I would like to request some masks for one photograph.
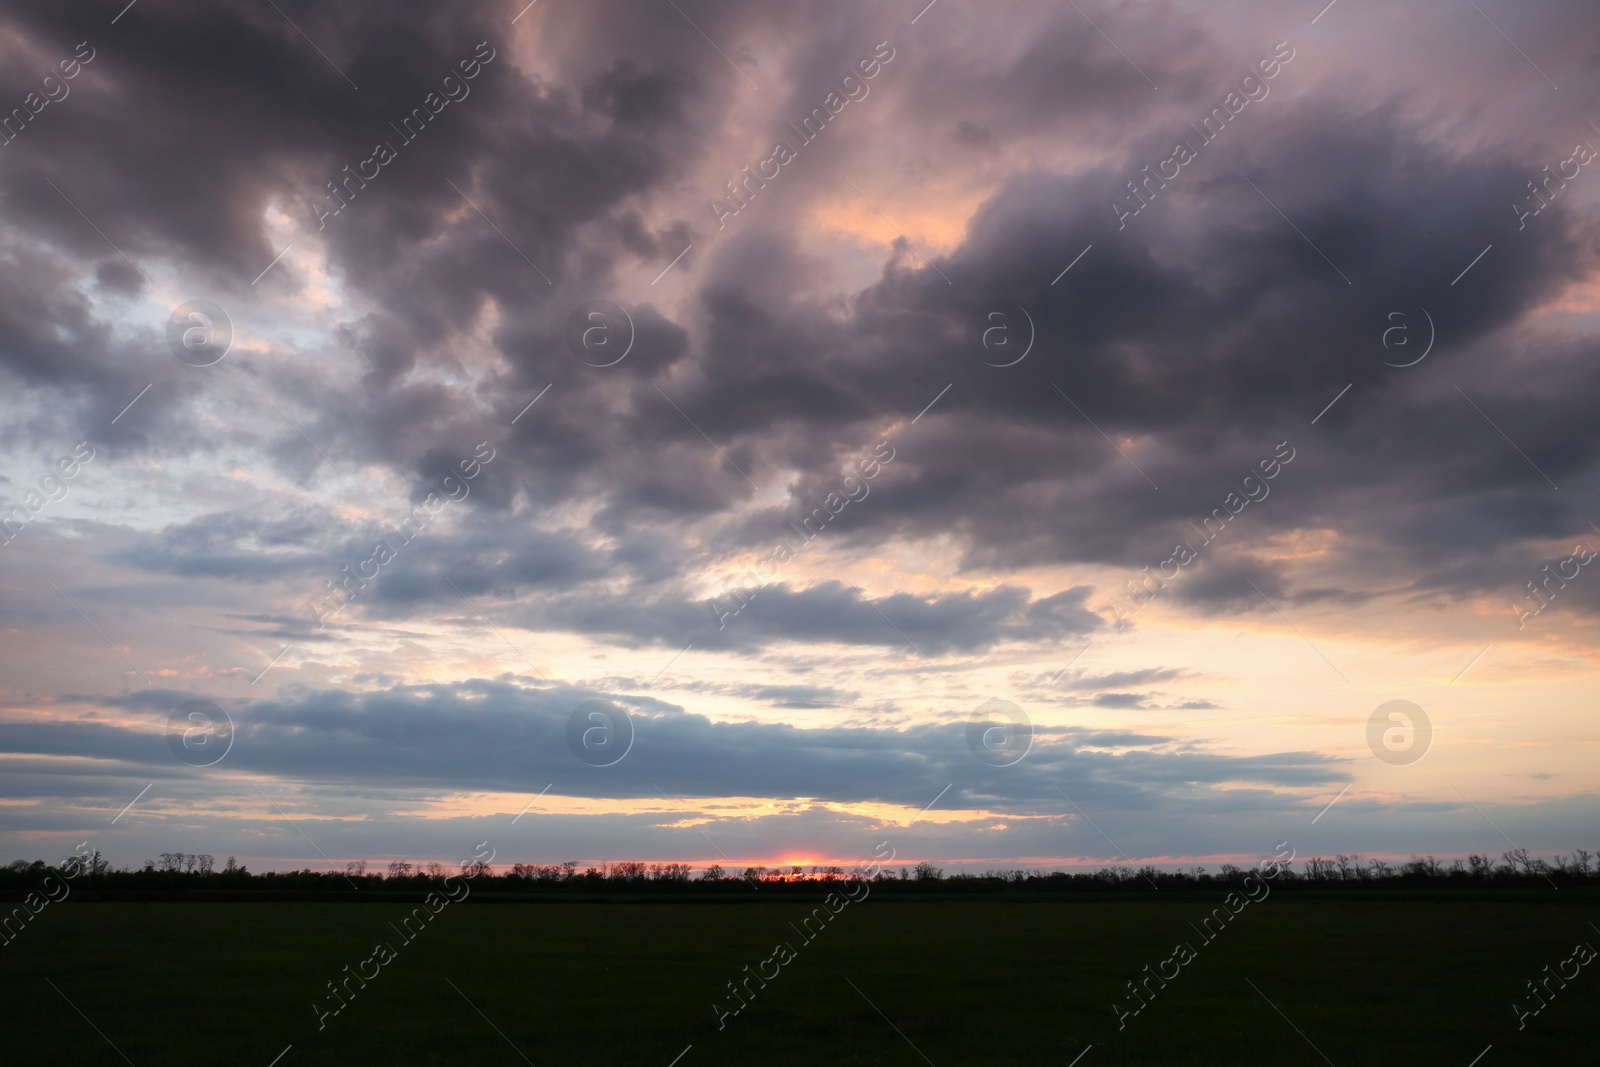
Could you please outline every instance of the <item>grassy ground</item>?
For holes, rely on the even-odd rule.
[[[678,1067],[815,1060],[835,1064],[1069,1064],[1087,1048],[1080,1064],[1467,1064],[1492,1043],[1478,1067],[1592,1056],[1600,961],[1585,968],[1520,1033],[1510,1003],[1527,1000],[1523,983],[1567,958],[1578,940],[1600,947],[1600,896],[1586,891],[1498,894],[1276,894],[1247,908],[1209,944],[1190,927],[1220,901],[1220,893],[1090,901],[900,900],[875,897],[848,906],[809,944],[791,926],[807,913],[802,902],[461,904],[448,906],[408,944],[390,927],[409,910],[405,905],[52,903],[0,955],[7,1063],[268,1064],[290,1044],[278,1067],[314,1064],[668,1064],[689,1046]],[[1131,1005],[1124,984],[1167,957],[1181,940],[1198,955],[1121,1031],[1110,1004]],[[311,1003],[333,1006],[324,985],[371,955],[380,940],[397,954],[321,1031]],[[711,1003],[733,1006],[725,985],[768,958],[779,941],[796,953],[746,1009],[719,1029]]]

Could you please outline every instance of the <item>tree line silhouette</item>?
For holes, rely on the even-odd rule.
[[[365,860],[327,870],[250,871],[230,856],[219,869],[212,854],[164,853],[139,868],[113,868],[97,849],[53,865],[42,860],[14,861],[0,868],[0,893],[11,899],[35,890],[50,873],[71,875],[73,894],[81,897],[303,894],[425,892],[448,878],[471,878],[474,895],[604,893],[747,894],[753,891],[814,892],[856,876],[841,866],[752,866],[739,871],[717,864],[698,870],[685,863],[611,862],[581,868],[577,862],[492,864],[395,861],[371,872]],[[1343,854],[1305,859],[1298,871],[1287,865],[1275,886],[1280,889],[1448,888],[1600,885],[1600,856],[1581,848],[1547,861],[1516,848],[1494,859],[1478,853],[1447,861],[1424,855],[1402,863]],[[1119,865],[1088,871],[993,869],[980,873],[950,873],[926,861],[878,872],[870,880],[875,889],[892,893],[1081,892],[1145,893],[1239,884],[1251,870],[1230,864],[1173,870]]]

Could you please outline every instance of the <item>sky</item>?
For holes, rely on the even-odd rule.
[[[1579,0],[1286,3],[783,3],[446,0],[403,10],[373,1],[8,4],[0,28],[0,816],[0,859],[61,857],[86,840],[120,867],[173,851],[234,855],[256,870],[453,859],[487,840],[501,863],[851,864],[888,840],[899,858],[959,870],[1249,863],[1275,851],[1396,857],[1595,848],[1600,541],[1597,328],[1600,323],[1600,28]]]

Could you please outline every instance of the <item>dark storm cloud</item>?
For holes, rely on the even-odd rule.
[[[519,490],[536,509],[597,496],[608,533],[662,523],[661,546],[629,546],[659,568],[643,588],[614,596],[584,586],[620,564],[567,537],[495,528],[474,539],[423,544],[361,602],[378,616],[438,610],[455,592],[511,597],[559,589],[566,595],[506,610],[526,626],[568,628],[627,642],[696,638],[709,647],[752,648],[778,639],[909,646],[929,654],[1084,632],[1097,624],[1078,596],[1051,603],[1009,585],[982,595],[863,597],[839,585],[767,588],[721,631],[703,602],[654,584],[671,576],[672,525],[717,516],[746,498],[747,487],[699,434],[704,431],[755,476],[782,466],[802,471],[791,492],[803,505],[833,490],[838,462],[886,420],[903,420],[954,378],[956,385],[907,440],[870,501],[842,516],[839,536],[869,546],[891,535],[955,534],[975,566],[1078,560],[1153,565],[1264,455],[1352,379],[1356,385],[1264,500],[1229,530],[1243,542],[1315,523],[1428,562],[1406,579],[1422,590],[1464,591],[1522,575],[1515,555],[1480,564],[1505,534],[1544,535],[1573,525],[1568,507],[1535,502],[1529,471],[1452,391],[1412,385],[1441,367],[1496,399],[1505,431],[1556,480],[1589,480],[1594,436],[1575,432],[1594,393],[1584,351],[1523,335],[1524,357],[1541,375],[1495,372],[1474,349],[1593,263],[1590,237],[1558,214],[1519,234],[1501,206],[1530,168],[1493,147],[1466,157],[1388,114],[1277,99],[1247,116],[1121,233],[1108,206],[1125,175],[1168,151],[1170,110],[1144,114],[1121,89],[1128,72],[1053,87],[1088,105],[1112,99],[1131,129],[1125,162],[1068,178],[1032,173],[1005,183],[973,219],[964,244],[938,264],[953,286],[907,254],[845,311],[791,281],[807,276],[774,211],[713,251],[693,319],[680,324],[639,307],[640,354],[611,379],[530,353],[560,348],[567,309],[510,245],[570,285],[603,285],[618,261],[667,259],[686,230],[654,230],[627,203],[693,154],[702,77],[666,60],[616,59],[572,92],[532,83],[501,54],[392,169],[329,224],[330,253],[349,286],[381,306],[345,339],[368,369],[369,394],[328,398],[312,378],[274,382],[310,410],[311,437],[413,472],[417,494],[479,419],[452,390],[403,378],[430,361],[492,300],[507,311],[495,338],[527,393],[555,378],[554,391],[467,507],[509,509]],[[403,25],[356,7],[333,13],[287,8],[362,90],[359,96],[276,15],[243,7],[141,12],[68,100],[16,146],[3,190],[39,237],[104,267],[110,254],[41,178],[68,175],[102,227],[132,256],[171,256],[244,275],[272,254],[257,221],[268,198],[315,187],[480,39],[501,33],[484,8],[453,10]],[[188,576],[321,581],[368,546],[301,542],[304,526],[226,517],[173,528],[137,564]],[[111,355],[64,262],[19,246],[9,362],[23,376],[94,379]],[[1286,568],[1218,543],[1174,594],[1207,610],[1266,611],[1246,579],[1274,599],[1341,595],[1339,574],[1308,590]],[[1434,361],[1406,380],[1379,363],[1375,339],[1390,308],[1425,301],[1448,335]],[[1004,372],[979,365],[970,326],[996,301],[1030,307],[1040,335],[1031,359]],[[71,15],[18,16],[29,49],[41,56],[72,43]],[[1152,491],[1054,387],[1110,434],[1139,436],[1141,464],[1163,490]],[[787,516],[776,508],[739,519],[734,544],[753,543]],[[319,462],[287,427],[271,446],[283,465]],[[205,175],[180,165],[187,137],[208,134]],[[1492,239],[1498,248],[1460,287],[1445,279]],[[1242,180],[1250,177],[1338,267],[1334,269]],[[1048,283],[1066,258],[1091,241],[1096,247],[1062,286]],[[997,82],[1044,76],[1035,47]],[[216,92],[221,52],[254,47]],[[884,80],[874,105],[904,107],[905,91]],[[1189,65],[1176,85],[1198,88],[1206,72]],[[495,224],[468,207],[443,179],[455,181]],[[1418,504],[1437,505],[1448,522],[1417,516]],[[586,224],[616,237],[582,243]],[[287,266],[268,285],[297,284]]]
[[[1054,381],[1105,429],[1158,434],[1164,446],[1151,473],[1175,475],[1163,496],[1135,494],[1170,515],[1206,515],[1229,486],[1195,484],[1196,473],[1247,471],[1275,433],[1304,423],[1352,378],[1368,392],[1394,390],[1397,377],[1379,363],[1381,326],[1396,301],[1428,300],[1436,321],[1450,322],[1450,348],[1459,352],[1594,265],[1591,235],[1580,244],[1557,225],[1515,241],[1511,213],[1494,211],[1523,182],[1524,162],[1489,155],[1463,160],[1376,115],[1353,116],[1306,104],[1293,122],[1264,122],[1250,159],[1218,147],[1211,180],[1164,194],[1134,228],[1117,235],[1107,209],[1116,171],[1066,179],[1038,176],[1016,179],[974,216],[966,243],[940,267],[957,282],[953,290],[929,271],[896,272],[865,294],[855,324],[872,338],[849,349],[864,366],[841,365],[880,411],[899,415],[954,376],[958,383],[938,409],[943,420],[988,419],[1001,444],[979,454],[986,478],[952,454],[974,444],[958,425],[935,457],[919,448],[919,465],[938,472],[941,491],[966,472],[976,488],[996,497],[1024,474],[1048,477],[1036,453],[1076,438],[1099,438],[1049,384]],[[1028,306],[1038,328],[1037,354],[1005,373],[978,367],[970,327],[988,306],[1005,300]],[[1354,291],[1243,182],[1245,175],[1273,188],[1277,201],[1362,286]],[[1451,275],[1494,237],[1507,246],[1505,258],[1452,292]],[[719,389],[735,389],[763,366],[718,350],[714,333],[712,359],[725,362],[727,373],[710,376]],[[1065,287],[1050,286],[1059,264],[1092,240],[1096,247]],[[1138,479],[1100,440],[1097,465]],[[1032,454],[1018,423],[1050,431]],[[1469,435],[1427,443],[1427,451],[1445,454]],[[704,411],[734,415],[737,404],[708,402]],[[760,326],[781,336],[792,333],[781,319]],[[924,343],[944,356],[929,360]],[[887,510],[903,521],[904,506]]]
[[[1164,142],[1142,143],[1128,166],[1073,177],[1023,176],[1002,187],[971,221],[964,244],[933,270],[892,264],[844,323],[723,270],[704,293],[708,368],[683,408],[727,442],[750,440],[800,456],[799,500],[821,497],[872,421],[904,418],[955,380],[931,417],[896,441],[899,458],[873,488],[873,500],[841,518],[840,533],[863,545],[940,530],[957,536],[975,567],[1092,560],[1153,568],[1181,541],[1200,546],[1196,528],[1284,440],[1300,457],[1223,539],[1245,543],[1308,526],[1336,530],[1402,565],[1416,585],[1460,595],[1502,582],[1505,537],[1565,537],[1584,528],[1578,496],[1551,497],[1548,482],[1594,487],[1597,440],[1585,413],[1600,395],[1589,344],[1550,335],[1521,321],[1525,315],[1595,268],[1596,231],[1579,213],[1551,214],[1549,227],[1519,231],[1508,205],[1536,169],[1524,157],[1490,147],[1467,155],[1386,111],[1351,113],[1334,105],[1285,101],[1247,132],[1233,132],[1118,233],[1109,202],[1134,161],[1159,158]],[[1230,610],[1262,608],[1246,577],[1271,595],[1360,602],[1358,563],[1308,589],[1284,568],[1216,545],[1179,596]],[[1003,370],[981,366],[972,326],[988,308],[1028,307],[1039,339],[1027,361]],[[1438,323],[1439,343],[1429,362],[1401,372],[1379,342],[1394,310],[1404,310],[1423,342],[1420,306]],[[811,432],[802,446],[781,429],[790,398],[803,402]],[[1135,437],[1138,472],[1096,430]],[[1050,284],[1063,264],[1090,242],[1094,249],[1060,286]],[[1309,422],[1348,385],[1352,390],[1315,428]],[[1494,251],[1455,285],[1456,275],[1491,243]],[[1306,234],[1303,238],[1245,179],[1249,178]],[[1475,395],[1494,409],[1493,424],[1467,400]],[[1517,353],[1509,362],[1493,351],[1510,337]],[[778,359],[749,360],[758,343]]]
[[[88,262],[105,287],[125,293],[129,280],[113,244],[134,261],[204,276],[204,289],[240,315],[259,295],[294,296],[306,282],[290,257],[252,287],[252,280],[281,251],[262,225],[268,206],[281,207],[301,231],[323,238],[336,276],[374,310],[337,337],[341,358],[362,361],[370,387],[354,396],[282,369],[260,379],[263,390],[303,402],[299,426],[328,453],[428,473],[442,438],[482,439],[483,411],[433,387],[403,379],[416,368],[453,362],[452,345],[493,300],[516,311],[502,336],[508,359],[566,369],[577,361],[534,359],[528,348],[560,346],[565,314],[620,262],[671,258],[686,230],[670,223],[654,234],[629,200],[672,178],[700,135],[687,124],[700,82],[674,55],[613,60],[573,88],[548,85],[520,70],[509,53],[511,13],[491,4],[455,3],[398,17],[382,6],[319,5],[181,4],[133,11],[109,26],[122,4],[16,10],[6,16],[15,49],[41,62],[90,34],[100,50],[64,99],[8,148],[0,195],[13,228],[1,267],[16,272],[15,304],[0,303],[0,365],[30,380],[59,383],[75,404],[103,393],[113,415],[142,384],[112,367],[131,360],[173,376],[170,360],[108,350],[108,330],[72,288],[74,268],[35,245],[46,244]],[[346,187],[355,199],[317,230],[314,204],[380,141],[399,147],[378,178]],[[457,92],[411,144],[391,128],[454,73]],[[291,431],[268,454],[303,478],[322,461]],[[661,361],[674,326],[641,314],[641,367]],[[145,408],[171,420],[185,394],[162,385]],[[585,441],[575,451],[530,460],[567,473],[585,466]],[[124,439],[145,449],[172,450],[181,442],[123,429]],[[641,28],[679,18],[668,9],[628,15]],[[477,505],[507,503],[508,491],[481,493]],[[560,496],[574,491],[570,481],[541,479]],[[566,388],[578,420],[594,415]],[[554,290],[522,255],[561,281]],[[477,76],[463,82],[460,62],[474,63]],[[484,488],[505,485],[497,471]]]
[[[39,380],[76,369],[81,373],[104,356],[110,329],[94,320],[89,299],[71,287],[76,274],[66,261],[38,250],[11,247],[0,262],[0,348],[13,370],[26,380]]]
[[[413,78],[424,68],[442,72],[483,35],[485,18],[465,5],[438,11],[432,27],[412,20],[378,19],[376,11],[347,6],[337,13],[305,4],[285,4],[287,14],[335,59],[325,61],[284,16],[265,6],[189,3],[136,12],[109,26],[120,5],[99,3],[68,8],[37,6],[10,14],[11,29],[29,39],[38,54],[52,54],[87,36],[96,40],[100,59],[26,150],[5,186],[6,197],[36,207],[36,225],[54,237],[88,247],[80,219],[42,179],[67,177],[62,189],[133,259],[175,254],[236,276],[241,290],[275,254],[260,230],[261,209],[313,160],[365,146],[380,115],[401,111],[402,91],[420,88]],[[358,95],[334,68],[334,62],[367,83]],[[358,36],[366,42],[359,56],[346,47]]]
[[[133,11],[109,33],[112,5],[13,12],[14,50],[33,58],[65,54],[93,29],[105,41],[71,95],[11,146],[0,190],[17,233],[4,267],[20,284],[0,306],[0,360],[21,378],[90,388],[118,407],[137,389],[72,279],[74,257],[114,292],[130,284],[108,240],[132,257],[210,271],[236,294],[276,252],[260,221],[269,202],[306,221],[309,203],[486,39],[497,52],[454,101],[320,232],[343,285],[375,308],[337,340],[366,373],[360,393],[333,392],[302,372],[276,372],[263,387],[293,400],[298,427],[330,453],[397,468],[421,492],[438,466],[548,384],[538,415],[519,422],[469,509],[598,502],[595,522],[610,535],[656,524],[665,549],[693,522],[725,519],[752,494],[729,460],[762,485],[778,470],[797,470],[795,516],[775,507],[723,522],[729,549],[756,544],[833,489],[841,463],[954,383],[864,503],[840,518],[839,540],[869,548],[892,536],[954,536],[972,567],[1074,562],[1156,565],[1282,439],[1305,451],[1268,500],[1238,519],[1241,542],[1320,523],[1403,556],[1444,534],[1481,563],[1511,524],[1525,537],[1575,530],[1572,505],[1539,503],[1526,466],[1451,388],[1497,395],[1500,426],[1554,481],[1592,481],[1596,438],[1580,429],[1597,390],[1584,351],[1520,329],[1520,316],[1595,265],[1593,233],[1573,214],[1548,213],[1520,232],[1506,204],[1538,168],[1493,142],[1466,153],[1395,111],[1292,97],[1303,58],[1119,232],[1111,205],[1129,178],[1192,136],[1173,97],[1156,95],[1063,12],[1006,62],[919,69],[910,44],[789,185],[706,249],[696,303],[684,322],[635,305],[636,356],[603,374],[565,352],[566,316],[580,300],[609,292],[622,265],[664,264],[708,225],[696,213],[642,209],[688,171],[742,78],[712,55],[689,65],[673,42],[697,39],[670,8],[631,14],[607,44],[589,23],[553,16],[549,33],[580,44],[562,59],[579,80],[547,84],[517,65],[500,8],[458,2],[403,20],[373,6],[283,6],[324,58],[277,12],[248,5],[171,5]],[[1037,171],[1004,181],[970,221],[964,242],[931,270],[903,247],[878,282],[841,307],[800,251],[786,211],[827,186],[852,142],[876,127],[870,112],[942,135],[981,115],[1001,145],[1045,117],[1115,145],[1114,161],[1068,177]],[[1314,589],[1242,553],[1203,560],[1178,597],[1228,611],[1246,608],[1239,576],[1275,596],[1350,596],[1350,579],[1331,574]],[[1179,19],[1141,39],[1141,53],[1178,98],[1207,99],[1234,57],[1206,61],[1200,24]],[[890,31],[824,19],[792,55],[787,103],[808,104],[842,60]],[[491,304],[506,377],[475,397],[410,377],[418,368],[461,366],[454,349]],[[1390,311],[1424,305],[1442,329],[1438,353],[1407,377],[1383,364],[1379,339]],[[995,307],[1027,307],[1038,333],[1034,353],[1015,368],[983,367],[973,325]],[[584,581],[590,573],[574,555],[507,560],[500,586]],[[753,43],[804,18],[705,5],[720,34]],[[1418,588],[1459,594],[1517,566],[1494,567],[1411,567]],[[322,462],[286,427],[266,451],[304,479]],[[374,600],[419,601],[440,591],[424,567],[391,580]],[[1483,359],[1484,345],[1515,330],[1526,375]],[[820,591],[789,606],[783,630],[817,629],[806,611],[835,595]],[[287,261],[261,284],[290,295],[305,282]],[[1129,442],[1156,491],[1089,424]],[[193,393],[157,389],[145,403],[165,415]],[[1449,279],[1488,243],[1496,249],[1458,286]],[[1353,389],[1314,430],[1308,420],[1348,383]],[[735,65],[761,79],[758,45]],[[1421,505],[1457,513],[1430,530]],[[1059,285],[1059,269],[1088,244],[1094,248]],[[202,573],[205,553],[192,544],[183,565]],[[102,239],[46,178],[96,221]],[[1007,127],[985,101],[1006,99]]]

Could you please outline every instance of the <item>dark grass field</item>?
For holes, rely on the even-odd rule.
[[[1220,892],[1097,900],[906,900],[876,896],[848,906],[809,944],[792,928],[808,911],[801,901],[450,904],[407,945],[390,926],[410,909],[401,903],[65,903],[48,905],[0,955],[5,1063],[268,1065],[291,1044],[279,1067],[313,1064],[656,1065],[681,1065],[822,1062],[833,1064],[1072,1064],[1220,1064],[1471,1064],[1498,1064],[1594,1062],[1600,961],[1583,968],[1520,1033],[1510,1004],[1528,1000],[1523,983],[1567,958],[1578,940],[1600,945],[1600,893],[1526,890],[1509,892],[1278,893],[1247,908],[1208,945],[1189,927],[1220,901]],[[1111,1002],[1129,1003],[1124,983],[1168,956],[1177,941],[1189,941],[1198,955],[1120,1032]],[[396,956],[320,1031],[311,1004],[331,1005],[324,984],[368,957],[379,940],[396,947]],[[764,960],[781,940],[796,953],[744,1011],[719,1030],[711,1003],[732,1006],[724,985]]]

